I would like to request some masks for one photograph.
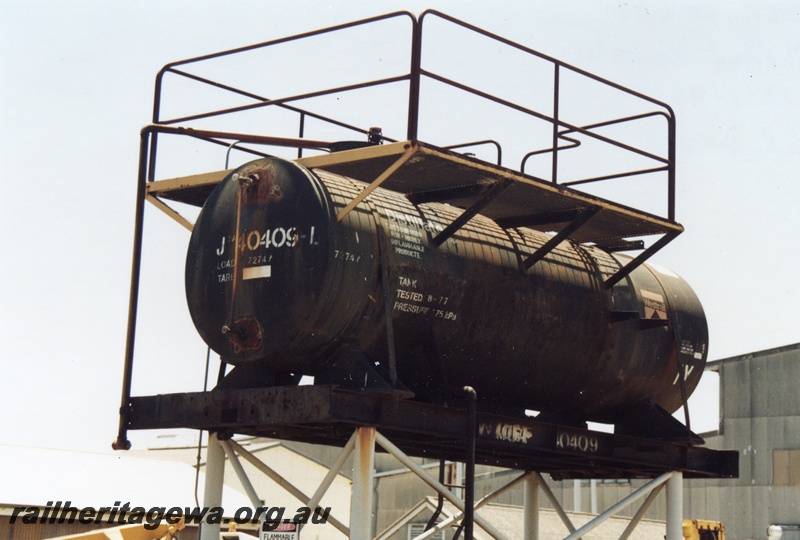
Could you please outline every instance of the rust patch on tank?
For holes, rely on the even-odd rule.
[[[265,205],[271,202],[276,203],[280,203],[284,197],[280,184],[276,182],[276,171],[274,165],[270,162],[266,163],[258,163],[248,167],[243,168],[238,174],[239,179],[243,181],[244,199],[243,203],[248,206],[253,205]]]
[[[233,347],[235,353],[246,351],[255,350],[260,347],[263,339],[263,333],[257,320],[249,315],[238,319],[233,324],[223,326],[222,331],[228,338]]]

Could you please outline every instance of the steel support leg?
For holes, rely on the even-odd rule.
[[[225,453],[216,433],[210,433],[207,448],[207,454],[205,472],[205,484],[204,489],[203,504],[205,508],[213,508],[222,506],[222,495],[224,478],[225,460]],[[199,540],[219,540],[220,536],[220,524],[211,524],[203,522],[201,525]]]
[[[374,427],[361,427],[356,429],[352,494],[351,501],[350,534],[350,540],[372,540],[372,517],[374,469],[375,437],[376,431]]]
[[[666,540],[682,540],[683,502],[683,481],[682,473],[675,471],[666,484],[666,512],[667,516],[666,521]]]
[[[539,540],[539,506],[540,508],[538,479],[531,474],[524,482],[524,529],[523,536],[524,540]]]

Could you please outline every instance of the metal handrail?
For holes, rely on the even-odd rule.
[[[496,164],[501,167],[502,163],[502,150],[501,146],[497,141],[493,140],[480,140],[470,142],[444,146],[443,148],[448,150],[452,150],[461,148],[465,148],[484,145],[493,145],[496,150]]]
[[[369,128],[353,125],[298,106],[303,100],[366,88],[409,82],[407,131],[406,139],[418,140],[422,79],[430,79],[498,104],[552,125],[552,143],[550,147],[526,153],[519,168],[523,174],[528,158],[549,153],[551,157],[551,182],[555,184],[573,185],[665,171],[668,178],[668,219],[675,220],[675,116],[673,110],[665,103],[493,33],[435,10],[426,10],[418,18],[406,11],[399,11],[255,44],[169,63],[160,70],[156,78],[153,123],[172,125],[274,106],[298,113],[299,133],[303,136],[305,119],[310,118],[360,134],[367,134]],[[209,79],[187,71],[188,66],[211,60],[350,29],[392,19],[407,17],[411,20],[411,60],[408,72],[384,78],[294,95],[272,98]],[[423,44],[427,43],[423,29],[426,18],[437,18],[549,63],[553,65],[553,109],[550,115],[540,112],[450,79],[423,67]],[[566,122],[560,115],[560,78],[563,69],[656,106],[661,110],[580,126]],[[562,182],[558,176],[558,160],[560,151],[580,147],[579,139],[566,137],[571,134],[578,134],[656,161],[665,166],[579,179]],[[163,79],[168,73],[254,100],[254,103],[172,118],[161,118]],[[597,133],[596,128],[636,121],[655,116],[661,116],[667,121],[668,139],[667,156],[661,156]],[[158,136],[154,133],[150,146],[149,179],[154,180]],[[385,136],[386,141],[397,140]],[[571,144],[560,145],[565,140]]]
[[[416,17],[408,11],[398,11],[341,24],[268,41],[177,61],[166,64],[156,76],[152,120],[153,125],[165,123],[161,116],[163,83],[165,75],[169,73],[259,101],[250,107],[237,108],[214,111],[208,114],[167,121],[168,123],[213,117],[271,105],[277,106],[300,114],[301,126],[305,117],[311,117],[359,133],[367,134],[369,129],[363,129],[317,113],[289,105],[286,102],[297,101],[313,97],[365,87],[364,83],[350,87],[331,90],[313,95],[302,95],[277,99],[271,99],[181,70],[175,68],[252,51],[290,42],[349,29],[395,18],[408,17],[412,22],[412,34],[418,23]],[[155,177],[158,137],[154,132],[150,145],[148,163],[148,180],[153,181]],[[379,82],[374,81],[372,85],[385,84],[407,80],[411,77],[410,73],[401,75],[394,80]]]
[[[552,146],[550,150],[552,157],[552,182],[558,184],[558,173],[557,162],[560,149],[558,142],[566,133],[578,133],[637,154],[665,163],[667,167],[646,170],[646,172],[666,171],[668,175],[668,219],[675,220],[675,113],[668,104],[584,70],[571,65],[530,48],[435,10],[426,10],[420,16],[419,21],[421,49],[423,23],[426,17],[436,17],[533,56],[550,63],[554,66],[553,85],[553,112],[551,116],[529,109],[449,79],[419,67],[420,75],[425,76],[451,86],[550,123],[553,127]],[[576,126],[559,119],[560,74],[562,68],[659,107],[664,110],[603,122],[589,126]],[[657,115],[663,116],[667,120],[668,138],[667,157],[657,156],[640,149],[592,132],[593,128],[646,118]],[[643,171],[637,171],[632,174],[621,173],[594,178],[571,181],[569,185],[622,177],[646,173]],[[573,148],[578,145],[572,145],[566,148]]]

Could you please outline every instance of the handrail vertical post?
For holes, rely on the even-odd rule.
[[[157,74],[154,89],[154,94],[152,118],[151,124],[160,124],[161,101],[163,86],[163,79],[165,74],[169,71],[167,65]],[[157,151],[158,139],[158,133],[152,130],[149,134],[149,158],[147,174],[147,179],[151,181],[155,179],[155,172]]]
[[[305,112],[301,112],[300,115],[298,135],[300,139],[304,138],[305,122],[306,115]],[[303,147],[298,147],[298,153],[297,157],[298,159],[302,158]]]
[[[414,21],[413,26],[410,72],[409,73],[409,96],[408,109],[407,140],[417,140],[418,134],[419,107],[420,95],[421,63],[422,33],[422,18]]]
[[[552,157],[552,167],[551,180],[553,184],[558,184],[558,141],[559,119],[559,105],[560,83],[560,64],[554,62],[554,83],[552,137],[552,146],[553,150]]]
[[[668,121],[668,159],[669,163],[668,176],[668,218],[673,221],[675,220],[676,177],[676,122],[674,114],[671,110]]]
[[[117,438],[111,445],[116,450],[128,450],[131,445],[127,438],[127,432],[130,415],[129,406],[131,395],[134,347],[136,328],[143,238],[144,212],[146,190],[148,151],[148,145],[151,134],[149,129],[145,128],[140,135],[140,148],[135,210],[134,235],[132,253],[131,274],[125,356],[123,370],[123,380],[119,413],[119,426]]]

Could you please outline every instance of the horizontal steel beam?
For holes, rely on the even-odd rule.
[[[463,461],[465,454],[465,434],[466,410],[429,404],[380,393],[351,392],[330,386],[280,387],[131,397],[128,429],[190,428],[344,446],[353,427],[359,425],[373,425],[388,436],[408,454]],[[478,463],[546,472],[557,478],[602,478],[653,477],[671,470],[683,471],[688,477],[736,477],[738,473],[738,452],[718,451],[687,444],[623,436],[542,422],[535,419],[479,413],[476,458]]]

